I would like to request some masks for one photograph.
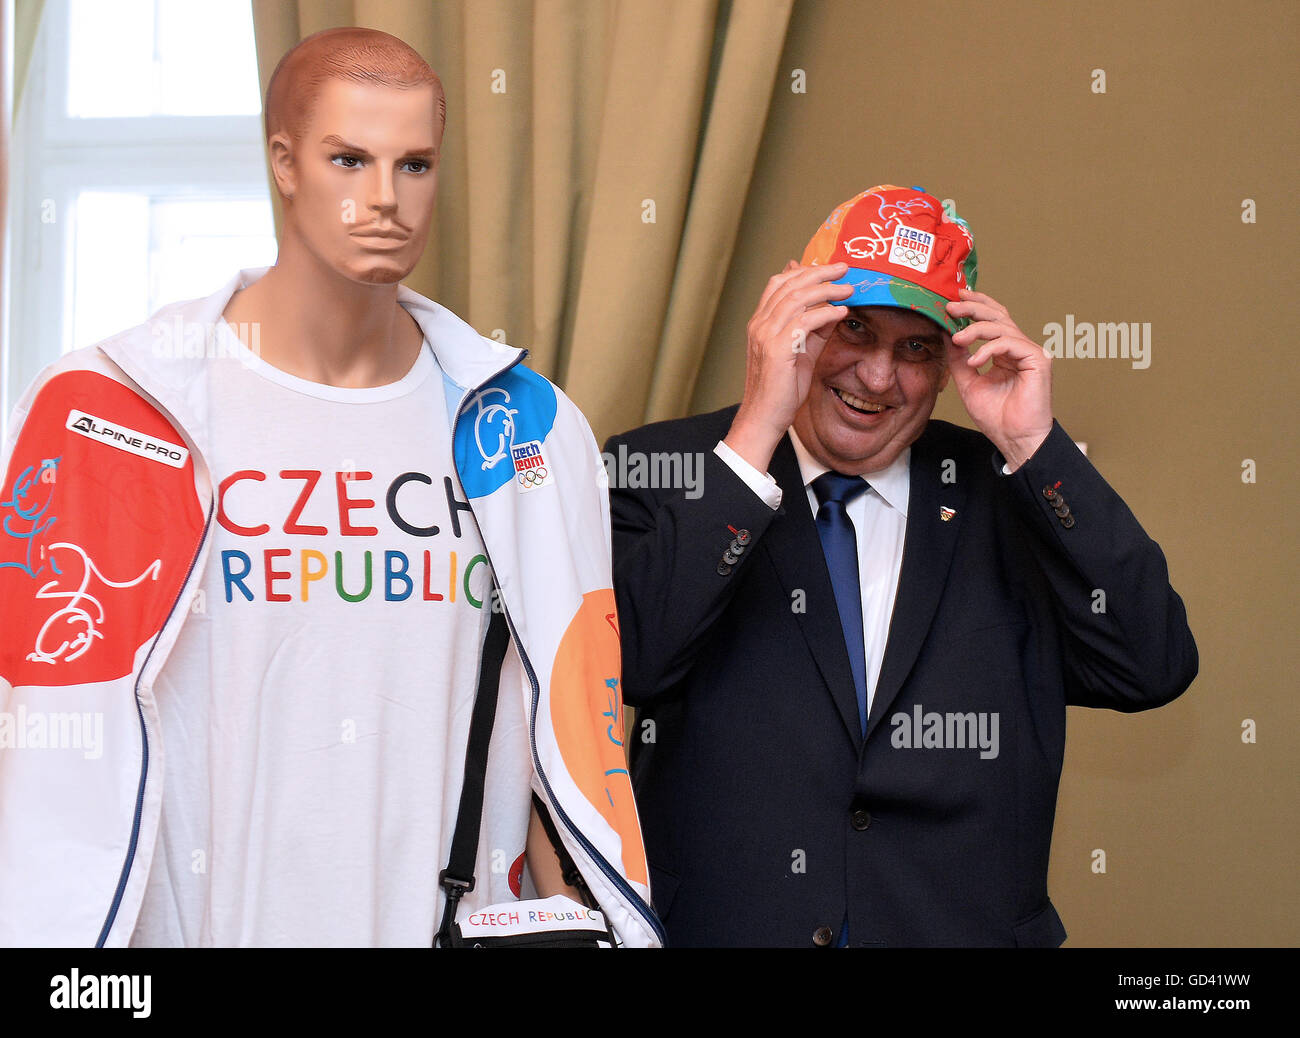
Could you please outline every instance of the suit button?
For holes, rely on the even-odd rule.
[[[832,942],[834,934],[829,926],[821,926],[815,930],[812,938],[815,945],[821,947],[829,946]]]
[[[851,817],[851,823],[854,829],[860,831],[864,831],[869,828],[871,817],[868,811],[861,809],[857,809],[852,812]]]
[[[736,534],[736,541],[742,546],[747,545],[751,538],[750,532],[746,529],[740,529]]]
[[[730,575],[732,571],[732,568],[724,562],[719,562],[716,570],[718,575],[726,577]]]
[[[1067,529],[1072,528],[1075,524],[1075,518],[1071,515],[1063,516],[1060,521],[1062,526]]]
[[[1056,495],[1055,487],[1049,486],[1044,487],[1042,492],[1045,498],[1051,501]]]

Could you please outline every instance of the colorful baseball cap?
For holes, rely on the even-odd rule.
[[[919,187],[906,188],[879,184],[835,208],[811,239],[800,261],[804,266],[846,262],[850,269],[833,283],[853,286],[854,295],[834,303],[850,307],[878,305],[912,309],[953,333],[971,322],[949,316],[944,303],[959,300],[959,288],[975,289],[977,261],[973,236],[965,220]]]

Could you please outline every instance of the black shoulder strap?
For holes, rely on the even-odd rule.
[[[495,587],[487,600],[491,613],[481,659],[478,686],[470,723],[463,783],[448,865],[439,875],[439,882],[446,894],[443,918],[435,942],[445,947],[452,943],[452,928],[460,898],[475,888],[474,870],[480,835],[487,763],[499,692],[500,675],[510,638],[504,612],[492,606],[498,601],[499,592]],[[560,837],[545,803],[534,793],[533,804],[559,860],[564,881],[577,890],[587,907],[597,909],[599,905]]]
[[[446,894],[444,914],[437,937],[438,943],[445,947],[450,944],[451,930],[459,900],[466,893],[475,889],[474,869],[480,833],[487,762],[498,697],[501,670],[509,641],[509,632],[504,613],[496,605],[499,593],[494,589],[484,603],[490,610],[490,619],[481,657],[478,687],[470,723],[463,784],[448,866],[439,875],[439,882]]]

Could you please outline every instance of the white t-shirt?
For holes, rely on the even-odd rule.
[[[254,357],[223,321],[220,332],[234,356],[211,361],[210,467],[219,496],[201,593],[155,686],[160,715],[164,789],[161,828],[133,946],[429,946],[442,915],[438,872],[446,866],[462,783],[466,741],[488,613],[490,580],[481,538],[455,472],[443,379],[427,341],[411,371],[396,384],[345,390],[298,379]],[[502,686],[493,738],[474,889],[459,912],[517,897],[530,807],[530,756],[523,700]]]

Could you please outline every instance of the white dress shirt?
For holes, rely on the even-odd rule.
[[[910,446],[885,469],[864,476],[871,488],[848,503],[845,510],[855,529],[862,603],[868,713],[871,707],[885,651],[902,561],[910,487],[909,480]],[[714,451],[774,511],[782,502],[782,490],[770,475],[758,471],[720,440]],[[813,459],[792,427],[788,431],[794,447],[811,512],[815,518],[820,505],[810,484],[829,469]]]

